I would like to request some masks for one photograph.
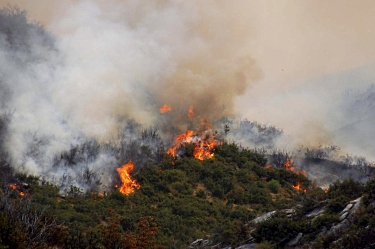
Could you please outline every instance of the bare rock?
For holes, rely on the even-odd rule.
[[[302,238],[303,237],[303,233],[300,233],[290,241],[288,242],[288,246],[289,246],[293,247],[297,245]]]
[[[253,221],[254,223],[258,223],[269,219],[276,213],[276,211],[272,211],[270,212],[269,212],[254,219]]]
[[[351,204],[350,202],[340,213],[340,215],[344,213],[349,211],[353,206],[352,202]]]
[[[342,213],[340,217],[340,221],[342,221],[348,216],[348,212],[343,212],[345,213]]]

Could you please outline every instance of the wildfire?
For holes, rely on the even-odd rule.
[[[295,171],[293,170],[296,168],[292,167],[293,161],[293,159],[287,159],[284,165],[285,169],[291,171]]]
[[[134,165],[132,161],[130,159],[129,162],[121,167],[116,169],[119,174],[121,179],[122,185],[118,188],[121,193],[127,195],[135,191],[135,188],[140,188],[140,186],[136,181],[136,180],[131,179],[130,173],[131,174],[132,173],[134,169]]]
[[[293,184],[293,188],[295,188],[297,190],[305,192],[308,191],[306,189],[302,189],[300,182],[298,181],[294,186]]]
[[[307,176],[305,172],[301,170],[299,170],[295,172],[297,174]]]
[[[213,154],[214,149],[217,144],[217,140],[208,141],[208,140],[202,140],[198,142],[195,145],[193,153],[194,158],[201,160],[210,159],[212,159],[214,156],[214,152]]]
[[[188,118],[196,117],[195,116],[195,112],[194,114],[193,106],[190,106],[188,112]]]
[[[22,197],[26,195],[26,193],[20,190],[20,188],[15,184],[9,184],[9,187],[13,190],[18,190],[20,196]]]
[[[175,156],[176,156],[176,152],[179,147],[184,143],[189,143],[193,140],[192,139],[194,132],[190,130],[184,133],[177,136],[175,140],[175,145],[172,147],[168,149],[168,154]]]
[[[214,158],[214,154],[213,152],[215,147],[218,143],[218,141],[214,139],[205,139],[194,136],[194,132],[190,130],[184,133],[179,135],[176,137],[174,146],[168,149],[168,154],[175,156],[176,156],[177,149],[181,147],[184,143],[194,143],[194,147],[193,154],[194,158],[201,160],[210,159]]]
[[[291,166],[293,165],[293,159],[287,159],[284,165],[285,169],[291,171],[295,172],[297,174],[306,176],[306,173],[305,172],[301,170],[295,171],[295,167]]]
[[[159,110],[160,110],[160,113],[165,113],[170,111],[173,109],[171,107],[165,104],[164,106],[163,104],[162,108],[161,106]]]
[[[293,165],[293,159],[287,159],[284,165],[285,169],[293,172],[297,174],[306,176],[306,174],[305,172],[301,170],[295,171],[295,167],[291,166]],[[293,188],[297,190],[305,192],[307,191],[306,189],[302,189],[300,182],[298,181],[297,183],[293,185]]]

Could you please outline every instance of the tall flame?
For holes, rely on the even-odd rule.
[[[134,169],[134,165],[132,161],[130,159],[129,162],[121,167],[117,169],[118,175],[119,173],[121,179],[122,185],[118,188],[121,193],[127,195],[135,191],[135,188],[140,188],[140,184],[137,183],[136,180],[131,179],[130,173],[131,174],[132,173]]]
[[[160,113],[165,113],[170,111],[173,109],[171,107],[165,104],[166,105],[161,106],[159,110],[160,110]]]

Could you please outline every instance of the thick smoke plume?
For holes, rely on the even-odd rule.
[[[174,126],[173,130],[184,129],[188,126],[194,126],[203,118],[214,119],[235,114],[234,99],[245,92],[249,85],[260,77],[261,73],[246,47],[252,31],[241,12],[241,4],[230,4],[223,1],[195,2],[165,1],[144,2],[134,1],[108,1],[104,2],[88,1],[69,1],[55,5],[59,8],[59,14],[49,20],[48,29],[27,19],[27,14],[15,7],[8,7],[0,10],[1,92],[1,111],[6,116],[9,112],[10,117],[4,142],[14,167],[23,172],[44,176],[48,180],[67,187],[72,183],[84,188],[93,183],[107,185],[111,183],[114,169],[131,158],[136,164],[146,160],[138,157],[143,144],[154,148],[148,158],[156,158],[162,143],[153,128],[148,131],[139,127],[138,123],[148,126]],[[173,115],[161,115],[158,110],[164,103],[173,107]],[[195,120],[186,125],[189,106],[193,106]]]

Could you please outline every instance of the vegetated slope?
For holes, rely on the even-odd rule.
[[[253,151],[239,148],[233,144],[224,144],[216,148],[214,160],[199,161],[191,157],[192,146],[186,145],[184,154],[179,158],[173,158],[166,154],[162,163],[150,162],[133,177],[142,187],[126,197],[114,189],[105,195],[97,192],[83,193],[73,186],[67,196],[60,196],[58,188],[47,183],[41,184],[37,176],[16,175],[13,181],[19,185],[14,189],[3,183],[1,195],[0,244],[12,248],[34,248],[52,246],[63,248],[118,248],[152,248],[161,245],[165,248],[185,248],[193,241],[200,238],[208,239],[211,245],[218,244],[235,246],[245,242],[250,236],[250,227],[246,224],[258,215],[271,210],[289,208],[297,204],[297,198],[301,191],[294,190],[293,185],[300,183],[306,190],[311,182],[305,177],[283,169],[265,168],[266,159]],[[24,219],[18,216],[30,216],[34,211],[40,222],[32,225],[30,218]],[[20,191],[25,192],[24,196],[19,196]],[[137,243],[144,240],[147,245]]]

